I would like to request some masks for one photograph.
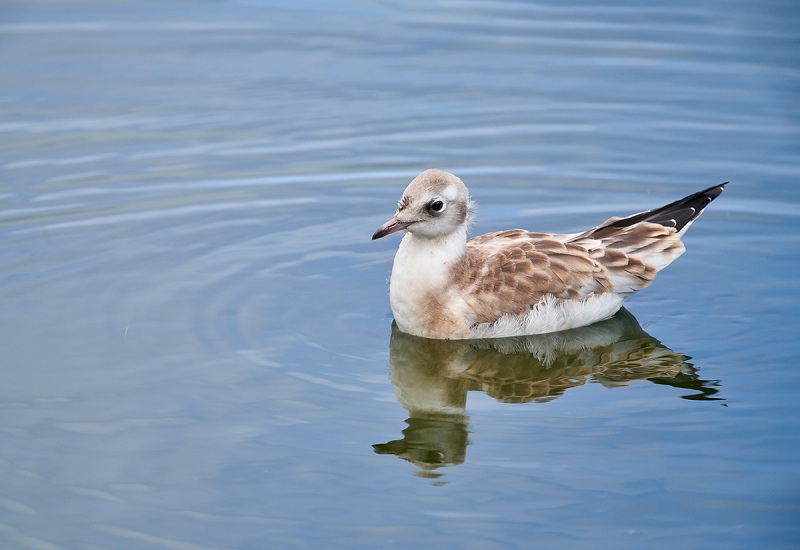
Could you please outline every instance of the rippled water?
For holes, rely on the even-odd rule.
[[[4,548],[287,548],[299,547],[618,548],[790,548],[800,542],[800,444],[797,297],[800,241],[800,15],[794,3],[583,4],[467,1],[343,2],[7,3],[0,6],[0,340],[4,354],[0,400],[0,539]],[[584,229],[609,217],[654,207],[722,181],[732,182],[686,236],[688,252],[613,319],[588,329],[535,338],[466,343],[428,342],[392,330],[386,285],[397,238],[369,242],[412,177],[432,165],[462,176],[480,207],[474,234],[511,227],[568,232]]]

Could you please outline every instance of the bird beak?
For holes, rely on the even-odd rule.
[[[395,216],[379,228],[372,236],[372,240],[376,240],[385,236],[405,229],[415,222],[401,222]]]

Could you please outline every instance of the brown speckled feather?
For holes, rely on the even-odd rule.
[[[613,289],[608,273],[601,263],[590,257],[589,251],[583,246],[559,240],[562,236],[514,230],[487,234],[467,242],[465,261],[459,265],[455,279],[463,290],[464,299],[476,313],[473,323],[491,323],[503,314],[520,315],[526,313],[547,294],[566,299],[579,299],[595,292],[602,293]]]

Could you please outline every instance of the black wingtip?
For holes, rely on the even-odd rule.
[[[695,196],[700,196],[705,195],[710,201],[716,198],[722,193],[729,181],[727,181],[720,184],[710,187],[709,188],[689,196],[687,198]]]
[[[592,237],[601,238],[621,228],[629,227],[640,222],[645,222],[659,224],[670,227],[674,227],[677,231],[681,231],[685,226],[697,218],[708,204],[719,196],[729,182],[727,181],[689,195],[683,198],[661,207],[624,218],[600,226],[591,232]]]
[[[707,205],[719,196],[729,182],[726,181],[703,190],[689,195],[665,206],[654,210],[646,217],[646,221],[653,223],[660,223],[665,219],[671,219],[675,221],[675,226],[678,231],[682,230],[685,226],[699,217]]]

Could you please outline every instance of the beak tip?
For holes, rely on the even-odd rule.
[[[413,222],[400,222],[395,217],[386,223],[377,230],[375,232],[372,236],[373,241],[381,238],[390,234],[398,232],[406,229]]]

